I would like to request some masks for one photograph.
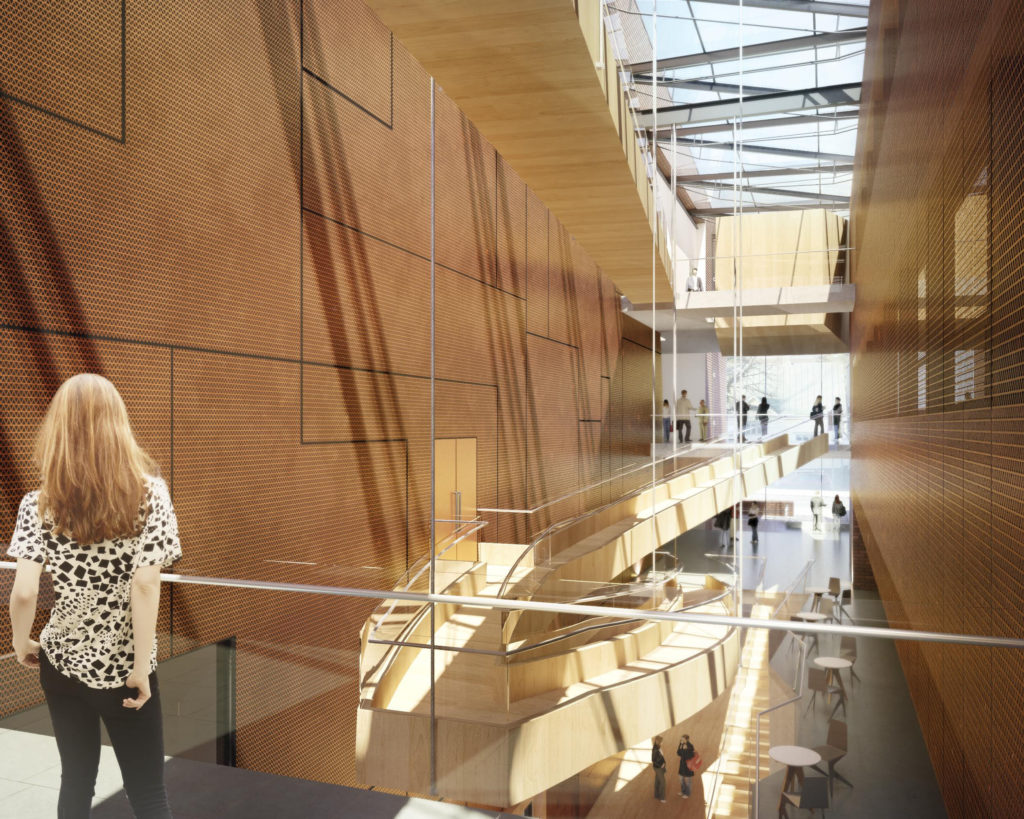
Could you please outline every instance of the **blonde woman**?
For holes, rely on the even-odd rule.
[[[8,555],[18,559],[10,603],[14,650],[19,664],[40,670],[40,680],[50,713],[62,765],[58,813],[62,818],[89,817],[100,753],[100,719],[108,729],[134,813],[141,819],[170,817],[163,777],[162,715],[157,681],[155,631],[160,594],[159,570],[181,556],[176,520],[166,483],[156,475],[156,465],[135,441],[123,401],[112,383],[99,375],[79,374],[66,381],[54,396],[39,433],[36,450],[41,486],[23,498]],[[29,637],[36,610],[40,575],[45,564],[52,575],[56,600],[38,643]]]

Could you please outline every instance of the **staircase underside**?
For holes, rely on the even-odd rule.
[[[572,3],[535,0],[511,3],[504,0],[367,0],[368,4],[549,209],[628,298],[635,301],[651,301],[652,201],[645,166],[623,99],[617,65],[607,49],[604,69],[594,67],[600,52],[597,2],[580,2],[579,18]],[[672,299],[662,248],[658,264],[656,300]]]

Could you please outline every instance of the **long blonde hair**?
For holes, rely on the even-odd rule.
[[[38,504],[40,516],[50,524],[53,534],[70,536],[83,545],[140,532],[145,519],[143,505],[146,495],[146,474],[157,474],[156,464],[139,446],[132,431],[124,402],[112,382],[99,375],[82,372],[65,381],[54,395],[39,432],[36,447],[36,460],[42,478]]]

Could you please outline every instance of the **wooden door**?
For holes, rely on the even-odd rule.
[[[476,480],[477,476],[476,459],[476,438],[463,438],[456,441],[456,506],[459,519],[469,521],[476,517]],[[477,531],[471,534],[464,537],[456,547],[459,560],[477,561]]]
[[[435,549],[438,554],[450,544],[457,525],[448,521],[469,521],[476,517],[476,438],[458,439],[435,439]],[[477,538],[474,534],[463,537],[459,543],[444,553],[444,558],[477,561]]]
[[[457,439],[435,439],[434,479],[435,501],[434,515],[435,519],[435,550],[438,554],[450,544],[455,524],[445,522],[455,518],[454,500],[456,491],[457,453]],[[456,547],[445,553],[445,557],[454,559]]]

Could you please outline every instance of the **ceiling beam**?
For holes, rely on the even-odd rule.
[[[833,174],[853,172],[854,168],[853,164],[833,164],[791,168],[784,168],[739,172],[739,179],[750,179],[768,177],[818,174]],[[706,182],[731,180],[735,177],[732,171],[704,174],[696,174],[677,177],[677,185],[691,185]]]
[[[659,77],[657,81],[657,88],[671,88],[733,94],[738,96],[742,93],[758,94],[776,93],[781,89],[745,85],[741,87],[740,85],[710,80],[695,79],[691,80]],[[654,81],[651,75],[634,76],[634,83],[638,85],[653,85]]]
[[[857,28],[748,45],[746,46],[677,56],[657,60],[658,71],[694,66],[698,66],[739,60],[741,53],[744,59],[805,50],[813,48],[838,45],[865,40],[867,28]],[[628,69],[634,73],[652,73],[654,64],[650,61],[629,64]]]
[[[869,6],[838,2],[818,2],[814,0],[742,0],[744,6],[749,7],[808,13],[826,14],[864,19],[868,18]],[[734,6],[738,6],[741,0],[702,0],[702,2]]]
[[[746,143],[742,143],[738,148],[745,153],[758,153],[799,158],[803,158],[814,161],[824,160],[852,164],[855,158],[851,155],[812,151],[793,149],[775,146],[765,146]],[[724,141],[704,140],[684,138],[677,140],[677,144],[689,147],[702,148],[709,148],[732,151],[737,150],[737,145],[731,141]],[[670,142],[665,139],[659,139],[657,143],[664,149]]]
[[[657,111],[657,123],[658,127],[716,121],[725,119],[803,111],[835,106],[858,106],[862,95],[860,82],[764,94],[717,101],[660,107]],[[637,111],[638,124],[645,128],[652,128],[655,123],[655,115],[652,109]]]
[[[824,194],[803,190],[794,190],[753,185],[733,185],[702,182],[689,182],[688,186],[704,189],[720,191],[727,191],[738,190],[750,193],[789,197],[807,200],[814,200],[832,203],[849,204],[849,195]]]
[[[808,114],[766,119],[752,120],[742,119],[742,127],[744,131],[756,129],[784,126],[810,124],[828,124],[833,121],[838,121],[859,118],[859,110],[852,110],[819,115]],[[677,136],[685,136],[708,133],[721,132],[731,132],[733,128],[733,120],[729,120],[719,123],[714,123],[676,129]],[[671,138],[671,127],[663,130],[659,121],[658,133],[660,138]]]
[[[737,210],[731,206],[727,207],[703,208],[693,210],[689,213],[696,218],[709,218],[723,216],[732,216],[738,212],[744,214],[767,212],[776,212],[798,210],[823,209],[823,202],[815,200],[816,201],[805,201],[782,204],[750,205],[744,204]]]

